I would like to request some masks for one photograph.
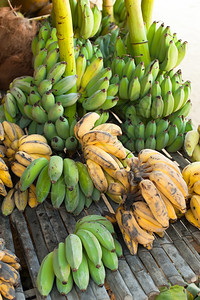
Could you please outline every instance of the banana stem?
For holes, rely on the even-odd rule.
[[[60,57],[60,61],[66,61],[67,63],[65,71],[64,76],[75,75],[76,73],[76,66],[74,48],[74,44],[73,35],[74,37],[72,18],[69,0],[53,0],[53,7],[56,24],[57,35],[59,48]],[[70,111],[69,115],[68,116],[69,123],[70,125],[75,118],[76,110],[76,103],[69,108],[65,108],[65,116]],[[77,89],[76,85],[68,92],[77,92]]]
[[[148,30],[152,22],[152,18],[153,10],[154,0],[143,0],[141,1],[141,5],[142,11],[143,19],[146,25],[146,29]]]
[[[103,4],[102,11],[103,17],[109,15],[110,15],[111,21],[112,22],[114,22],[114,18],[113,7],[113,0],[103,0]]]
[[[66,67],[65,76],[72,75],[76,74],[76,69],[75,58],[74,49],[73,34],[74,36],[73,29],[72,18],[69,0],[53,0],[53,6],[55,17],[56,23],[57,35],[59,47],[60,57],[60,61],[66,61],[67,63]]]
[[[127,13],[127,20],[129,29],[130,39],[134,56],[135,59],[137,64],[143,61],[146,67],[151,62],[148,44],[142,15],[141,4],[141,0],[125,0],[125,2]]]

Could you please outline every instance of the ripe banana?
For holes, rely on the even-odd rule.
[[[77,122],[74,128],[74,131],[75,135],[78,140],[81,140],[82,136],[87,132],[93,128],[95,123],[100,117],[100,115],[94,112],[88,112]]]
[[[86,162],[88,170],[88,172],[95,186],[100,192],[105,193],[107,191],[108,187],[108,183],[104,173],[100,165],[96,163],[96,162],[89,159],[87,159]]]
[[[190,207],[195,219],[196,219],[197,222],[200,226],[200,196],[198,195],[193,194],[190,200]]]

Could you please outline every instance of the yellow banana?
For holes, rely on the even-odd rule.
[[[7,266],[8,264],[1,261],[0,262],[0,280],[5,281],[3,282],[9,283],[13,285],[15,284],[15,277],[13,273],[9,267]]]
[[[43,157],[47,159],[49,162],[51,155],[48,155],[36,153],[32,153],[30,154],[33,160],[34,159],[35,159]]]
[[[32,208],[38,207],[36,206],[39,204],[37,200],[36,193],[36,188],[34,184],[31,184],[28,190],[28,205]]]
[[[17,139],[15,140],[11,143],[10,148],[14,150],[15,151],[17,151],[19,147],[19,140]]]
[[[11,142],[17,139],[17,134],[14,126],[13,123],[7,121],[3,121],[2,124],[4,131],[4,132],[8,137],[11,141]]]
[[[161,232],[165,231],[166,227],[165,229],[162,225],[158,223],[158,226],[157,226],[153,223],[146,219],[140,216],[134,211],[134,215],[136,220],[142,229],[149,231],[156,232]]]
[[[22,192],[21,190],[20,192],[20,189],[18,185],[17,186],[16,192],[15,190],[13,197],[14,197],[15,204],[18,210],[23,212],[25,209],[27,205],[28,201],[28,189]]]
[[[13,195],[15,191],[15,189],[13,188],[9,190],[8,194],[4,197],[1,207],[1,211],[4,216],[6,216],[10,215],[13,211],[15,207],[15,202],[13,196]]]
[[[52,153],[52,151],[49,145],[44,142],[35,140],[30,140],[32,141],[23,142],[19,147],[19,151],[23,151],[28,153],[31,154],[35,153],[47,155],[51,155]]]
[[[154,164],[160,163],[164,163],[168,165],[174,169],[177,173],[181,174],[181,172],[178,166],[172,161],[163,155],[162,157],[160,153],[160,155],[155,154],[153,155],[152,155],[148,158],[147,163],[151,165],[152,166]]]
[[[21,265],[17,262],[15,263],[11,263],[10,265],[16,270],[21,270]]]
[[[7,195],[7,190],[6,192],[5,186],[2,180],[0,178],[0,195],[5,196]]]
[[[191,173],[194,173],[199,171],[200,169],[200,162],[198,161],[194,162],[193,162],[187,165],[182,171],[182,175],[187,185],[189,184],[190,177]]]
[[[5,134],[3,126],[1,122],[0,123],[0,141],[3,141],[4,139],[4,134]]]
[[[148,158],[153,155],[156,154],[156,155],[160,155],[162,157],[164,156],[159,152],[155,150],[151,149],[142,149],[138,154],[138,158],[140,161],[144,163],[147,162]]]
[[[185,198],[182,193],[179,189],[174,183],[168,175],[159,171],[154,171],[150,173],[149,178],[155,185],[158,190],[162,192],[173,204],[176,207],[182,212],[185,212],[186,210],[186,203]]]
[[[91,130],[87,132],[82,136],[82,141],[83,145],[92,144],[94,144],[98,142],[103,143],[109,143],[111,144],[116,142],[117,141],[116,137],[113,136],[109,133],[105,131],[97,130]]]
[[[120,127],[120,126],[117,125],[112,123],[103,123],[105,124],[101,124],[93,128],[95,129],[92,130],[98,130],[105,131],[109,133],[114,136],[117,136],[122,135],[122,131]]]
[[[125,159],[126,157],[126,153],[124,148],[122,144],[117,139],[116,141],[112,143],[98,142],[94,143],[94,145],[102,149],[106,152],[113,155],[114,156],[121,159]]]
[[[86,162],[88,170],[88,171],[93,182],[96,188],[103,193],[105,193],[107,191],[108,187],[108,183],[104,173],[100,165],[90,159],[87,159]]]
[[[122,196],[126,194],[126,190],[125,188],[121,183],[116,181],[117,182],[113,182],[109,184],[108,188],[108,192],[111,194],[115,195]]]
[[[100,115],[94,112],[88,112],[75,124],[74,128],[74,132],[77,139],[80,140],[84,134],[93,128],[95,123],[100,117]]]
[[[12,142],[6,133],[5,135],[4,133],[4,138],[3,143],[5,147],[9,148],[11,146]]]
[[[8,170],[0,170],[0,178],[7,187],[12,188],[13,186],[13,184],[11,176]]]
[[[199,195],[200,195],[200,180],[199,180],[197,181],[193,184],[191,191],[190,189],[190,192],[194,193],[193,192]]]
[[[151,165],[151,169],[156,171],[160,171],[168,175],[177,186],[180,190],[183,193],[184,197],[188,196],[188,188],[186,183],[183,178],[181,174],[175,171],[172,167],[168,165],[163,162],[164,163],[159,162],[161,163],[158,163]]]
[[[15,262],[19,263],[19,260],[17,256],[11,251],[7,249],[2,250],[4,251],[4,255],[1,261],[2,261],[8,264],[13,263],[17,263]]]
[[[17,135],[17,139],[20,139],[24,134],[25,136],[25,134],[22,128],[15,123],[12,123],[15,129]]]
[[[190,177],[188,185],[188,189],[191,190],[193,188],[194,184],[200,180],[200,168],[198,172],[197,169],[195,172],[191,172],[190,175]]]
[[[6,152],[6,147],[4,145],[0,145],[0,157],[4,157]]]
[[[171,201],[160,191],[159,192],[160,194],[166,207],[168,215],[170,221],[173,222],[177,221],[177,217],[175,209]]]
[[[194,215],[191,209],[188,209],[186,213],[185,212],[185,217],[187,220],[189,222],[194,226],[200,229],[200,224],[199,224],[194,216]]]
[[[122,199],[121,195],[114,195],[110,193],[107,191],[106,194],[110,199],[116,203],[120,204],[119,203],[123,200]]]
[[[128,172],[127,170],[123,168],[123,169],[116,170],[115,174],[115,178],[121,183],[122,183],[127,190],[128,192],[130,189],[130,185],[128,177]]]
[[[124,209],[122,205],[119,205],[116,211],[115,216],[119,227],[123,237],[124,241],[126,244],[129,250],[132,255],[136,255],[137,253],[138,248],[138,244],[137,240],[130,237],[131,236],[127,234],[123,226],[122,221],[122,217]]]
[[[47,140],[46,139],[43,135],[37,134],[32,134],[30,135],[23,135],[19,140],[19,147],[22,143],[34,141],[39,141],[47,144]]]
[[[90,159],[94,161],[100,165],[100,166],[112,169],[119,169],[119,167],[118,165],[112,157],[106,152],[98,147],[94,145],[87,145],[84,149],[84,156],[86,160],[89,159]]]
[[[16,161],[17,161],[21,164],[26,167],[27,166],[31,163],[34,159],[31,155],[23,151],[19,151],[15,153],[15,157]]]
[[[166,207],[156,187],[152,181],[147,179],[140,181],[139,185],[141,192],[142,195],[144,199],[147,203],[155,218],[163,227],[168,227],[169,225],[169,219]]]
[[[0,292],[2,296],[9,300],[11,300],[15,298],[15,289],[13,285],[9,283],[5,282],[1,280],[0,281]]]
[[[11,167],[12,172],[16,175],[16,176],[21,177],[21,176],[26,168],[26,167],[19,163],[15,161],[16,162],[12,162]]]
[[[200,227],[200,196],[198,195],[192,195],[191,199],[190,200],[190,207],[193,214],[199,225]]]
[[[14,159],[15,154],[15,150],[14,150],[11,148],[7,148],[6,151],[6,157],[10,159]]]

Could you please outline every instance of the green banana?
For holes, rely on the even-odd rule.
[[[150,71],[141,78],[140,83],[140,97],[143,98],[149,91],[153,83],[153,77],[151,69]]]
[[[75,216],[78,216],[83,210],[86,202],[86,198],[84,194],[83,193],[79,187],[79,202],[76,208],[73,212],[74,217]]]
[[[58,135],[63,139],[67,139],[69,136],[69,124],[68,119],[65,119],[67,118],[61,116],[61,117],[58,118],[55,123],[55,128]]]
[[[167,52],[165,58],[161,64],[160,65],[160,69],[163,71],[169,71],[175,67],[178,59],[178,50],[173,40],[172,39],[169,43],[169,48],[168,46]]]
[[[65,254],[67,261],[69,264],[72,270],[72,272],[76,272],[78,269],[82,261],[82,253],[83,255],[82,247],[82,243],[80,238],[75,234],[70,234],[66,237],[65,242]]]
[[[157,119],[156,122],[156,137],[161,133],[162,133],[166,130],[167,130],[169,125],[169,121],[166,119]]]
[[[48,121],[48,116],[46,112],[43,108],[39,103],[40,102],[36,102],[32,107],[31,113],[32,117],[32,119],[38,123],[44,123]]]
[[[95,33],[96,35],[100,27],[102,18],[102,14],[97,5],[95,3],[93,7],[92,6],[92,10],[94,21],[94,25],[92,29],[92,31],[90,35],[90,38],[94,36],[95,36]]]
[[[83,217],[77,221],[75,227],[75,231],[77,231],[78,230],[80,225],[85,222],[97,222],[106,227],[106,228],[113,236],[115,233],[114,228],[112,224],[106,217],[99,215],[91,214],[93,215],[88,215],[84,217]]]
[[[81,96],[81,94],[79,93],[68,93],[70,94],[66,94],[60,95],[55,97],[56,102],[61,102],[63,107],[67,107],[71,106],[76,103]]]
[[[18,112],[17,103],[14,96],[9,92],[7,92],[5,96],[5,106],[9,115],[13,118],[15,118]]]
[[[84,109],[89,111],[98,109],[106,100],[107,96],[107,92],[106,89],[101,89],[103,90],[97,90],[94,94],[89,97],[84,99],[82,105]]]
[[[183,133],[179,133],[174,141],[167,147],[166,148],[167,151],[170,152],[176,152],[182,148],[184,141],[184,135]]]
[[[172,93],[172,83],[170,78],[171,77],[167,75],[163,80],[160,86],[161,86],[161,96],[164,97],[170,90]]]
[[[130,81],[133,75],[133,73],[135,69],[136,65],[135,67],[135,62],[134,58],[130,58],[126,63],[123,69],[122,77],[123,75],[124,77],[124,75],[128,77],[126,78]]]
[[[146,124],[145,131],[145,139],[146,139],[151,136],[155,137],[156,133],[157,125],[155,121],[156,120],[151,120]]]
[[[34,70],[38,67],[43,64],[45,59],[47,55],[47,50],[48,49],[44,48],[42,49],[41,49],[39,53],[35,55],[37,56],[34,57]]]
[[[121,245],[119,241],[115,238],[114,237],[115,251],[116,253],[118,258],[124,257],[123,256],[123,250]]]
[[[46,138],[50,141],[51,141],[53,137],[57,136],[58,134],[56,130],[56,128],[53,122],[51,121],[47,121],[49,122],[45,122],[44,127],[44,134]]]
[[[51,80],[52,78],[55,85],[60,79],[61,79],[65,72],[66,66],[67,63],[64,61],[60,61],[62,62],[58,62],[52,66],[52,67],[49,71],[46,76],[46,78]]]
[[[181,108],[183,106],[185,97],[184,88],[183,84],[182,86],[181,84],[178,89],[173,93],[174,101],[174,107],[173,111],[175,112]]]
[[[73,279],[78,288],[83,292],[86,291],[89,283],[89,269],[87,259],[85,254],[83,252],[82,257],[82,261],[77,271],[72,273]]]
[[[69,275],[67,284],[62,284],[62,283],[57,277],[56,280],[56,286],[59,293],[64,296],[68,296],[66,295],[72,290],[73,286],[73,279],[72,274],[70,271],[70,275]]]
[[[119,85],[119,95],[121,99],[123,99],[128,100],[129,98],[129,81],[126,75],[124,75],[121,79]]]
[[[162,117],[164,107],[164,103],[163,100],[161,96],[158,96],[153,99],[152,100],[151,112],[151,116],[154,120],[155,119]]]
[[[165,148],[167,144],[169,139],[168,130],[166,130],[160,133],[156,136],[156,150],[160,151],[164,148]]]
[[[43,260],[40,267],[37,277],[37,288],[38,290],[42,296],[48,296],[51,291],[52,290],[55,276],[53,269],[53,252],[50,252]]]
[[[97,267],[95,268],[99,268],[101,265],[102,252],[102,248],[97,238],[95,237],[93,233],[87,230],[81,229],[79,229],[76,233],[76,235],[80,238],[84,248],[89,258],[94,264]]]
[[[111,270],[112,271],[116,271],[118,268],[118,258],[116,252],[112,252],[108,250],[102,246],[102,261],[105,267]]]
[[[58,118],[62,116],[63,116],[64,112],[64,107],[63,107],[61,102],[57,102],[49,109],[48,113],[48,117],[47,117],[50,122],[51,120],[54,124]]]
[[[65,184],[68,188],[72,188],[76,186],[78,184],[79,178],[79,171],[77,165],[77,164],[73,159],[69,158],[65,158],[63,161],[63,171]]]
[[[143,76],[145,72],[145,67],[144,62],[140,62],[136,67],[134,71],[132,76],[134,77],[138,77],[139,81],[140,81]]]
[[[172,112],[173,114],[174,108],[174,99],[173,95],[171,91],[168,91],[166,95],[163,97],[163,101],[164,105],[162,117],[164,117],[169,116]]]
[[[46,71],[46,65],[42,64],[43,65],[39,65],[36,69],[34,69],[33,77],[34,81],[32,82],[36,85],[39,85],[41,81],[45,79],[46,77],[47,72]]]
[[[39,83],[37,87],[38,87],[38,91],[41,96],[52,89],[53,80],[55,79],[45,79],[43,80]]]
[[[95,187],[94,186],[93,191],[92,196],[91,196],[93,200],[93,201],[98,202],[99,201],[101,196],[101,192]]]
[[[49,91],[48,91],[42,95],[41,102],[42,106],[45,110],[48,113],[51,107],[55,105],[55,98],[53,92],[52,94],[52,90],[51,90]]]
[[[36,193],[37,201],[40,203],[42,203],[47,197],[50,191],[51,187],[51,182],[48,173],[48,165],[46,165],[41,171],[39,174],[36,184]]]
[[[53,269],[56,277],[60,280],[62,284],[67,284],[68,282],[69,277],[71,269],[70,270],[70,266],[66,258],[65,249],[65,243],[61,242],[58,245],[58,247],[54,249],[53,254]]]
[[[67,211],[68,212],[72,212],[77,208],[79,201],[79,186],[78,182],[75,186],[71,187],[66,187],[65,200],[65,207]]]
[[[135,139],[141,138],[144,139],[145,135],[145,126],[143,122],[139,122],[135,127],[134,125],[134,135]]]
[[[87,169],[86,165],[82,163],[77,161],[76,163],[77,169],[78,167],[79,179],[79,184],[82,191],[85,195],[87,197],[92,197],[93,189],[94,189],[94,185],[92,179],[91,179]]]
[[[48,174],[51,182],[53,183],[57,182],[57,180],[61,177],[63,170],[63,158],[57,155],[54,155],[50,157],[48,168]]]
[[[60,206],[63,202],[65,198],[66,187],[65,186],[63,174],[62,174],[60,178],[54,183],[52,183],[51,188],[51,194],[50,194],[52,206],[55,208],[59,208]]]
[[[171,124],[168,130],[169,139],[167,145],[165,146],[167,146],[171,145],[176,138],[178,134],[178,129],[176,125],[177,124],[173,124],[172,126]]]
[[[143,148],[144,150],[144,139],[143,138],[139,138],[135,140],[135,150],[139,153]]]
[[[101,266],[98,268],[97,269],[93,262],[88,258],[90,257],[87,257],[87,260],[89,268],[90,275],[93,280],[98,286],[102,287],[104,284],[106,275],[105,268],[102,262],[101,261]]]
[[[43,64],[45,64],[47,68],[47,72],[48,74],[50,70],[59,60],[60,55],[59,52],[59,48],[55,48],[50,51],[48,52],[47,50],[47,54],[43,62]]]
[[[120,99],[116,96],[107,96],[106,101],[100,106],[97,108],[104,111],[104,110],[108,110],[112,108],[117,105],[117,104],[119,100]]]
[[[138,110],[138,114],[145,118],[150,118],[148,117],[152,116],[152,104],[153,106],[151,94],[148,94],[142,98],[136,106],[136,110]],[[154,99],[156,99],[155,97]]]
[[[20,189],[21,191],[25,191],[33,182],[39,174],[43,168],[47,165],[48,165],[49,161],[45,158],[44,157],[40,157],[31,162],[31,163],[25,170],[20,178]]]
[[[76,84],[77,79],[77,75],[70,75],[68,76],[67,76],[61,79],[57,82],[54,85],[53,83],[53,88],[54,92],[53,90],[54,95],[58,96],[66,93]]]
[[[151,135],[150,136],[149,135],[145,141],[145,147],[143,148],[150,149],[154,149],[155,151],[156,147],[156,140],[155,136]]]
[[[151,88],[151,92],[152,98],[155,98],[157,96],[161,96],[161,89],[159,81],[156,80],[152,86]]]
[[[152,59],[155,59],[156,57],[157,48],[163,32],[165,28],[164,25],[164,23],[160,23],[162,24],[157,28],[156,29],[153,35],[150,45],[150,54]]]
[[[72,151],[72,152],[77,150],[78,144],[78,139],[77,141],[76,137],[72,136],[69,136],[65,141],[65,145],[66,151]]]
[[[109,81],[108,77],[103,77],[101,78],[92,86],[88,89],[86,85],[87,97],[93,96],[92,95],[98,90],[106,89],[107,90],[109,86]]]

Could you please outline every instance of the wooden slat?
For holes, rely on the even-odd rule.
[[[22,213],[15,209],[11,215],[11,219],[17,230],[19,235],[20,241],[23,247],[25,253],[25,257],[26,261],[29,271],[33,286],[35,288],[36,292],[37,299],[41,299],[42,300],[43,298],[39,293],[37,290],[37,275],[40,267],[38,259],[36,255],[34,247],[30,236],[28,231],[26,222],[24,217]],[[46,298],[50,299],[52,298],[48,297]]]
[[[150,251],[153,256],[155,260],[162,270],[162,271],[165,275],[172,285],[178,284],[181,285],[185,285],[185,282],[177,270],[174,265],[169,258],[165,252],[163,248],[159,248],[153,247],[152,251],[151,249]]]
[[[129,254],[125,256],[129,266],[135,276],[142,287],[145,293],[148,297],[152,296],[151,297],[155,296],[159,294],[159,290],[158,289],[154,283],[150,275],[151,274],[148,274],[143,265],[138,257],[139,256],[133,256]]]
[[[5,241],[5,247],[15,253],[15,248],[14,246],[12,234],[10,226],[9,217],[5,217],[0,214],[0,237],[4,239]],[[15,286],[15,296],[16,300],[25,300],[25,297],[23,289],[20,278],[19,279],[19,284],[16,288]]]
[[[163,273],[158,266],[151,254],[148,250],[144,248],[140,248],[138,252],[138,255],[143,264],[149,273],[155,284],[158,288],[165,286],[169,286],[169,284],[166,278]]]
[[[127,263],[125,259],[119,259],[119,270],[121,275],[125,282],[133,297],[133,300],[139,300],[137,299],[143,300],[147,300],[148,298],[148,297],[144,292],[142,288],[138,282],[130,268]]]

